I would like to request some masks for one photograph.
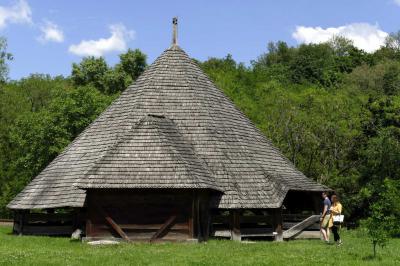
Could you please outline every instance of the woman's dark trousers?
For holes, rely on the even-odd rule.
[[[334,236],[334,240],[335,242],[340,240],[339,231],[339,227],[335,226],[332,227],[332,232]]]

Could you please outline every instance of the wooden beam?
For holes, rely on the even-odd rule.
[[[201,238],[198,239],[202,241],[207,241],[210,233],[210,223],[211,223],[210,219],[209,198],[208,193],[204,192],[199,192],[199,209],[201,234]]]
[[[202,239],[202,232],[200,216],[200,199],[199,194],[196,190],[195,203],[195,220],[196,236],[199,241],[203,240]]]
[[[195,237],[194,228],[194,219],[193,221],[195,214],[195,192],[193,192],[192,195],[191,208],[189,214],[188,224],[189,232],[189,236],[190,238],[194,238]]]
[[[111,226],[124,240],[129,241],[131,240],[129,238],[125,233],[118,225],[109,215],[105,214],[105,219]]]
[[[97,205],[93,200],[92,203],[100,214],[102,216],[103,216],[107,223],[126,241],[130,241],[129,237],[125,234],[125,233],[119,226],[105,211],[100,205]]]
[[[319,215],[311,215],[311,216],[301,222],[296,224],[284,232],[283,236],[285,239],[290,238],[292,238],[299,234],[303,231],[308,228],[312,225],[319,221]]]
[[[18,212],[19,214],[18,220],[19,222],[19,228],[18,233],[19,235],[23,235],[24,231],[24,227],[27,220],[27,214],[29,214],[29,211],[25,210],[22,210]]]
[[[92,231],[93,233],[92,227],[92,223],[90,215],[88,218],[87,216],[86,223],[86,236],[88,236],[92,237]]]
[[[321,195],[319,194],[314,193],[313,196],[312,194],[313,200],[314,214],[318,215],[319,214],[321,213],[321,206],[322,208],[321,204],[322,200],[321,199]]]
[[[278,208],[273,210],[273,224],[275,239],[275,241],[283,241],[283,225],[282,212],[282,208]]]
[[[231,226],[231,239],[235,241],[241,241],[241,237],[240,220],[240,211],[236,209],[230,211],[231,219],[230,228]]]
[[[151,242],[155,241],[158,237],[164,233],[165,233],[166,230],[171,227],[172,223],[176,220],[177,215],[173,214],[175,215],[170,216],[167,220],[161,227],[161,228],[157,230],[153,236],[151,237],[150,242]]]

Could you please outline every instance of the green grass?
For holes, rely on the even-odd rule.
[[[400,265],[400,239],[391,239],[388,246],[383,249],[379,249],[377,258],[371,258],[372,250],[369,240],[360,236],[357,232],[342,231],[344,244],[340,248],[333,245],[327,245],[318,240],[299,240],[279,243],[273,242],[241,243],[225,240],[211,240],[206,243],[197,244],[181,243],[153,244],[122,244],[114,246],[92,246],[79,242],[72,242],[67,238],[20,236],[11,235],[11,227],[0,226],[0,265],[7,265],[151,265]]]

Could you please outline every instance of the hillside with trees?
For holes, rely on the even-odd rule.
[[[385,208],[380,210],[383,215],[392,219],[393,234],[400,234],[400,108],[400,32],[389,35],[384,46],[372,54],[358,49],[347,39],[336,37],[323,44],[304,44],[294,47],[282,42],[268,44],[267,50],[248,65],[236,62],[230,54],[223,58],[210,58],[206,61],[198,63],[207,74],[277,147],[306,175],[332,188],[340,195],[348,217],[355,222],[372,214],[376,208],[376,202],[386,201]],[[7,79],[7,63],[13,56],[7,52],[6,41],[2,38],[0,47],[0,218],[11,215],[4,206],[53,159],[130,84],[142,73],[146,66],[146,57],[140,50],[129,50],[120,56],[119,64],[110,67],[104,58],[87,57],[77,64],[72,65],[71,75],[67,77],[51,77],[43,74],[33,74],[29,77],[14,81]]]

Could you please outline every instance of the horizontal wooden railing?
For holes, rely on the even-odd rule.
[[[69,235],[73,233],[74,227],[74,223],[77,219],[77,215],[72,213],[15,213],[13,232],[17,234],[38,235]]]
[[[263,237],[274,236],[273,231],[273,219],[272,215],[240,215],[240,229],[242,237]],[[319,231],[319,226],[314,215],[312,219],[309,218],[312,214],[282,214],[282,218],[283,224],[282,223],[283,230],[291,230],[286,235],[290,232],[297,231],[293,234],[295,235],[299,234],[299,231],[304,230]],[[212,227],[212,235],[222,237],[231,237],[231,230],[230,226],[231,218],[229,215],[213,215],[211,219]],[[301,226],[298,226],[300,222]]]

